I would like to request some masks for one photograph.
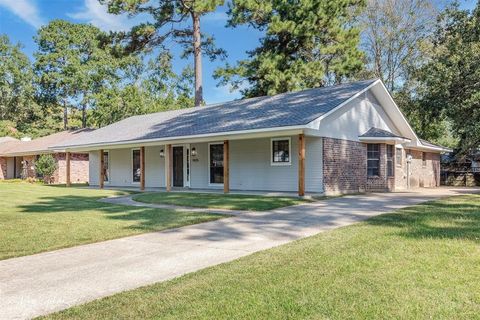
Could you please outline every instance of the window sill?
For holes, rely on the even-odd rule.
[[[290,166],[291,164],[291,162],[271,162],[271,166]]]

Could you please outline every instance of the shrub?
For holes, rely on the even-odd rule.
[[[35,168],[36,172],[40,175],[44,177],[43,178],[44,183],[50,183],[54,172],[56,171],[57,165],[53,156],[49,154],[45,154],[47,155],[41,155],[37,161],[35,163]]]

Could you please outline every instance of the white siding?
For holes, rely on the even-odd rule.
[[[295,192],[298,188],[298,136],[291,137],[291,165],[277,166],[271,166],[271,138],[240,140],[234,140],[230,141],[230,189],[235,190],[283,191],[290,191]],[[323,162],[322,153],[322,138],[307,137],[306,142],[306,190],[310,192],[323,192],[323,184],[322,179],[323,173],[322,166]],[[208,143],[190,145],[196,148],[197,152],[196,162],[192,157],[192,167],[191,188],[217,188],[220,186],[212,186],[208,185],[209,179],[208,154]]]
[[[298,136],[291,136],[291,165],[271,166],[271,138],[243,140],[230,140],[230,189],[235,190],[286,191],[296,192],[298,188]],[[306,192],[323,192],[322,173],[322,138],[307,137],[306,142]],[[110,186],[139,186],[132,183],[131,149],[114,149],[109,151]],[[191,158],[191,188],[203,189],[223,187],[209,185],[208,143],[197,143],[190,146],[197,150],[197,156]],[[159,156],[160,151],[164,146],[146,147],[145,153],[146,187],[165,187],[165,159]],[[98,152],[91,152],[90,157],[90,185],[98,185],[98,169],[99,165]]]
[[[100,163],[99,165],[100,160],[99,157],[99,151],[93,151],[89,153],[89,185],[94,186],[98,186],[99,184],[99,169]]]
[[[320,122],[319,129],[319,135],[326,137],[349,140],[354,141],[358,141],[358,136],[366,132],[372,127],[390,131],[400,136],[400,133],[379,103],[371,93],[368,92],[353,100]]]
[[[145,183],[146,187],[165,187],[165,158],[160,158],[160,150],[163,149],[165,153],[165,146],[156,146],[154,147],[145,147]]]

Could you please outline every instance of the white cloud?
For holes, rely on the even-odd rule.
[[[241,84],[239,89],[235,89],[229,84],[223,85],[212,88],[212,92],[206,92],[206,96],[205,99],[208,104],[211,104],[225,102],[241,98],[241,94],[240,91],[248,87],[246,84]]]
[[[40,17],[39,12],[37,6],[35,2],[31,0],[0,0],[0,6],[5,8],[10,11],[21,19],[35,28],[38,28],[44,23],[42,18]]]
[[[98,0],[84,0],[84,7],[79,11],[72,13],[66,14],[71,18],[83,22],[90,23],[101,29],[105,31],[125,31],[130,30],[131,27],[139,23],[141,18],[129,18],[125,15],[116,15],[108,13],[106,6],[100,4]]]

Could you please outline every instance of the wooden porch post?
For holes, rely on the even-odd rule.
[[[66,187],[70,187],[71,185],[71,179],[70,175],[71,171],[70,167],[71,165],[71,154],[70,152],[66,152]]]
[[[104,187],[104,152],[102,148],[99,152],[100,158],[100,164],[99,185],[100,189],[103,189]]]
[[[142,146],[140,149],[140,190],[142,190],[142,192],[145,188],[145,147]]]
[[[229,191],[229,142],[228,140],[224,140],[223,157],[223,166],[224,186],[224,193],[228,193]]]
[[[171,143],[166,146],[167,157],[166,155],[166,166],[165,164],[166,172],[166,191],[169,192],[171,191],[171,178],[173,167],[172,147]]]
[[[304,134],[299,134],[298,153],[298,168],[299,172],[298,173],[298,195],[300,196],[304,196],[305,194],[305,139]]]

